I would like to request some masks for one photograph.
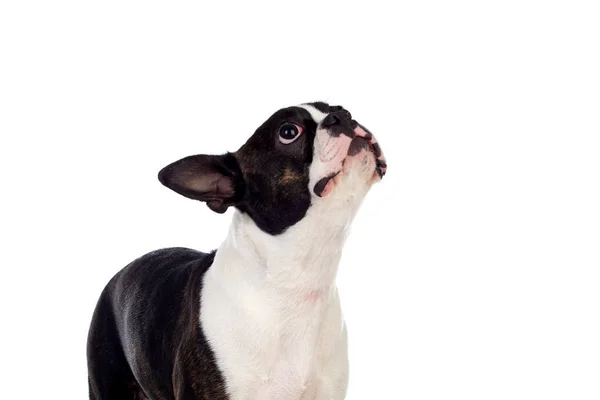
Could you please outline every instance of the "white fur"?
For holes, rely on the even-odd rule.
[[[299,107],[303,108],[308,111],[313,119],[317,124],[321,122],[327,115],[328,114],[324,113],[313,106],[309,104],[303,104],[299,106]]]
[[[246,214],[235,212],[229,234],[218,250],[213,264],[205,275],[201,303],[201,324],[215,354],[218,366],[224,375],[227,390],[232,400],[336,400],[345,398],[348,379],[347,334],[341,311],[335,279],[343,245],[347,237],[352,220],[371,184],[374,165],[372,157],[365,154],[346,163],[334,191],[323,199],[312,195],[312,203],[304,218],[280,235],[272,236],[261,231]],[[325,167],[312,161],[310,182],[319,179]],[[324,116],[312,108],[313,119],[320,121]],[[315,143],[315,156],[320,151]]]

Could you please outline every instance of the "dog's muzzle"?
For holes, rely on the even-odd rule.
[[[331,136],[338,137],[341,135],[346,135],[352,139],[348,151],[348,156],[352,156],[358,154],[360,150],[364,149],[373,153],[375,157],[376,167],[376,171],[381,179],[385,174],[387,169],[387,163],[380,147],[374,135],[352,118],[352,114],[344,109],[339,110],[328,114],[321,123],[322,127],[327,129],[327,131]]]

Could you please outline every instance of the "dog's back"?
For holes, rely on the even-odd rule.
[[[202,277],[214,260],[214,253],[208,254],[184,248],[171,248],[152,252],[134,261],[123,269],[109,282],[101,295],[95,310],[88,338],[88,363],[90,395],[91,399],[128,399],[159,398],[185,398],[195,396],[213,399],[226,399],[224,384],[216,366],[213,353],[207,344],[199,322],[200,294],[202,287]]]

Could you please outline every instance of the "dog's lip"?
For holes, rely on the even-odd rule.
[[[338,171],[333,173],[325,177],[320,179],[315,185],[313,190],[316,195],[320,197],[323,197],[326,188],[328,183],[338,175],[341,171],[341,170]]]
[[[347,155],[352,156],[357,154],[363,149],[369,152],[373,152],[374,153],[372,145],[365,137],[355,136],[350,143]]]
[[[380,146],[374,135],[361,125],[354,120],[352,121],[356,123],[353,129],[355,134],[355,137],[352,142],[353,142],[358,138],[365,140],[369,143],[369,151],[374,155],[376,167],[375,166],[376,173],[381,180],[385,174],[387,170],[387,163]]]

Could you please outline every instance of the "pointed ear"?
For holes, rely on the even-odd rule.
[[[158,178],[162,184],[180,194],[189,198],[205,202],[209,208],[218,213],[223,213],[232,205],[241,198],[244,185],[242,175],[234,155],[228,153],[220,156],[206,155],[197,155],[186,157],[167,166],[159,172]]]

